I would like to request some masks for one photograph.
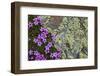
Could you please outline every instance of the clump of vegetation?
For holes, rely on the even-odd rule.
[[[28,55],[29,53],[28,58],[30,60],[42,60],[59,59],[74,59],[87,58],[88,56],[88,18],[86,17],[82,17],[66,16],[43,16],[29,15],[28,18],[29,25],[28,26],[28,40],[29,38],[28,45],[29,45],[28,48]]]
[[[29,37],[28,45],[29,43],[28,50],[28,59],[31,60],[45,60],[56,59],[60,59],[61,57],[61,50],[56,48],[55,49],[54,43],[55,39],[55,35],[49,32],[48,29],[43,27],[42,17],[40,16],[35,16],[37,17],[33,16],[30,16],[32,17],[32,20],[30,20],[31,18],[29,19],[28,28],[28,39]]]

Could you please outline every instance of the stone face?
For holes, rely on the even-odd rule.
[[[59,27],[61,22],[62,22],[63,18],[62,16],[51,16],[51,17],[47,25],[51,27],[53,29],[55,29]]]

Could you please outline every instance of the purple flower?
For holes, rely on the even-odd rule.
[[[45,46],[45,50],[47,51],[51,49],[50,48],[49,46]]]
[[[39,55],[40,53],[36,50],[35,52],[34,50],[34,55]]]
[[[42,25],[42,18],[39,16],[38,16],[32,20],[35,22],[32,22],[36,25]]]
[[[50,42],[46,45],[49,47],[52,47],[52,42]]]
[[[40,33],[37,38],[40,39],[44,38],[43,37]]]
[[[54,58],[52,57],[57,57],[57,52],[53,52],[55,53],[51,53],[51,57]]]
[[[34,42],[37,43],[38,41],[38,39],[34,38]]]
[[[46,38],[48,36],[44,33],[41,33],[41,37]]]
[[[42,42],[39,42],[37,43],[39,47],[40,46],[42,45]]]
[[[41,33],[41,38],[44,44],[46,41],[46,35],[45,35]]]
[[[43,54],[39,53],[38,51],[34,51],[35,59],[36,60],[46,60],[46,59]]]
[[[57,51],[57,57],[60,58],[61,56],[61,51]]]
[[[33,55],[33,50],[29,49],[31,50],[28,51],[29,55]]]
[[[40,39],[44,44],[46,41],[46,40],[43,34],[42,33],[38,35],[38,39]]]
[[[33,25],[33,23],[31,22],[28,23],[28,28],[32,27]]]
[[[61,57],[61,51],[57,51],[55,52],[50,54],[50,57],[54,59],[60,59]]]
[[[34,21],[34,24],[37,25],[39,24],[38,21]]]
[[[34,42],[38,44],[38,46],[41,46],[42,45],[41,38],[37,37],[39,38],[34,38]]]
[[[44,44],[46,41],[46,39],[44,38],[42,40]]]
[[[48,34],[48,29],[46,28],[41,27],[40,31],[44,34],[48,35],[46,34]]]
[[[41,55],[39,55],[35,57],[35,60],[46,60],[46,59],[43,54]]]
[[[51,52],[48,50],[44,50],[46,54],[49,53]]]
[[[47,45],[46,47],[45,45],[45,53],[49,53],[50,51],[51,46],[52,48],[52,43],[50,41]]]

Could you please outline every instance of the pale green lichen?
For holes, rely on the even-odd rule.
[[[59,21],[58,19],[59,22],[56,21],[56,18],[55,19],[54,25],[53,22],[51,23],[53,17],[55,17],[57,16],[41,16],[44,18],[44,22],[46,22],[44,27],[48,28],[49,32],[57,34],[55,44],[56,47],[60,47],[62,50],[62,59],[68,59],[83,58],[87,58],[88,56],[88,18],[86,17],[82,17],[66,16],[62,17],[61,15],[61,19],[63,19]]]

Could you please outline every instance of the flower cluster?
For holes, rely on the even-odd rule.
[[[56,38],[56,35],[54,34],[49,33],[48,29],[43,27],[42,25],[43,23],[42,24],[42,20],[41,16],[36,16],[38,17],[33,18],[31,23],[30,20],[28,25],[29,29],[27,30],[32,31],[34,32],[32,33],[31,31],[31,35],[29,31],[29,48],[30,50],[28,51],[29,55],[28,53],[29,60],[45,60],[56,59],[60,59],[61,57],[61,50],[58,50],[56,47],[55,49],[54,42]],[[37,28],[37,30],[34,30],[34,28]]]
[[[45,46],[45,51],[46,53],[50,53],[50,49],[52,46],[52,42],[50,42],[46,45],[48,46]]]
[[[53,53],[51,53],[50,57],[54,59],[59,59],[61,56],[61,51],[57,51]]]
[[[32,20],[35,22],[33,22],[35,26],[36,25],[42,25],[42,18],[39,16],[38,16]]]
[[[34,54],[32,49],[29,49],[28,53],[29,59],[30,60],[34,60],[33,55]]]
[[[46,59],[43,54],[39,53],[38,51],[34,51],[35,59],[36,60],[46,60]]]
[[[37,38],[34,38],[34,42],[38,44],[38,46],[40,46],[44,43],[46,43],[46,39],[48,34],[48,30],[45,28],[41,27],[40,31],[41,31],[40,35],[39,33]]]
[[[31,22],[28,23],[28,28],[31,28],[33,25],[33,23]]]

